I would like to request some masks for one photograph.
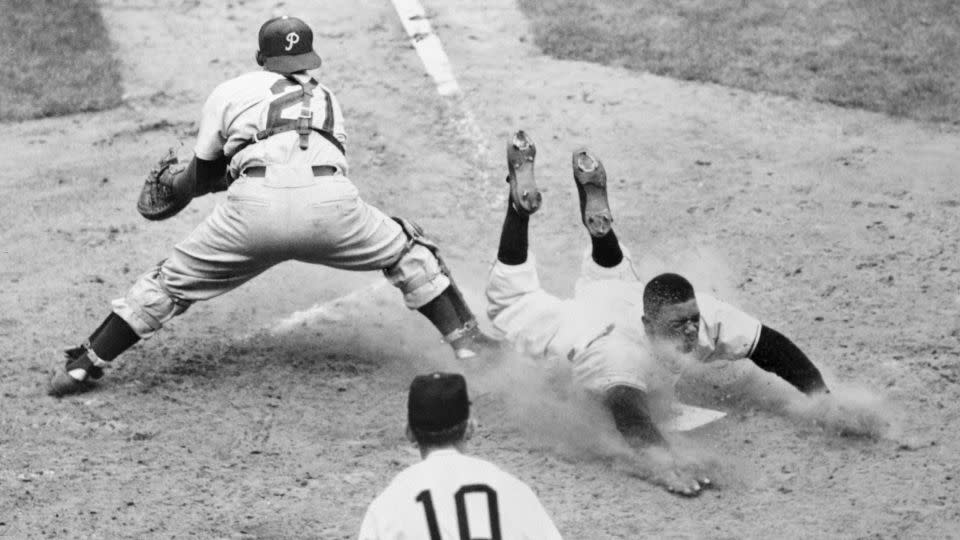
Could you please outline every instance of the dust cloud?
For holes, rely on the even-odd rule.
[[[676,468],[694,471],[700,476],[723,479],[740,476],[742,466],[726,462],[682,434],[666,433],[672,449],[669,454],[632,449],[616,429],[608,411],[595,398],[576,390],[565,360],[534,360],[506,348],[491,365],[465,366],[448,358],[420,317],[396,306],[395,291],[381,284],[364,287],[333,302],[287,316],[268,325],[274,333],[285,334],[293,327],[338,326],[375,317],[382,325],[368,336],[364,349],[377,349],[378,355],[406,359],[402,362],[380,366],[403,381],[417,372],[439,370],[464,372],[473,396],[481,396],[485,407],[476,411],[482,422],[522,431],[526,444],[549,451],[567,461],[607,463],[613,470],[658,484]],[[815,425],[837,435],[874,438],[893,437],[899,432],[899,423],[888,402],[866,388],[831,384],[832,394],[810,398],[769,380],[765,373],[742,368],[723,370],[738,380],[726,388],[743,394],[746,402],[785,416],[801,424]],[[642,260],[632,262],[640,281],[669,270],[687,276],[698,290],[705,290],[730,302],[735,295],[735,276],[721,256],[707,248],[667,246],[646,252]],[[483,317],[485,302],[482,291],[488,268],[478,266],[460,269],[458,279],[468,300],[487,332],[491,327]],[[678,371],[712,370],[711,366],[699,366],[686,355],[674,355]],[[563,298],[563,291],[552,291]]]
[[[888,438],[894,439],[902,436],[903,420],[898,410],[883,397],[870,389],[853,385],[832,385],[831,392],[810,397],[798,395],[786,403],[785,412],[788,417],[801,422],[815,424],[829,433],[845,436],[877,439]]]

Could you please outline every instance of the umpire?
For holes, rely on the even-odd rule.
[[[492,463],[464,454],[464,448],[476,426],[470,418],[470,405],[465,378],[458,374],[436,372],[418,376],[413,380],[409,390],[407,438],[418,445],[423,460],[399,473],[385,490],[369,505],[359,533],[360,540],[398,540],[404,538],[421,538],[433,540],[471,538],[545,540],[562,538],[554,524],[530,487]]]

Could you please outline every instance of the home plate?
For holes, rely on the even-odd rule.
[[[725,412],[679,403],[672,405],[671,416],[660,424],[663,429],[667,431],[683,432],[692,430],[706,425],[726,416]]]

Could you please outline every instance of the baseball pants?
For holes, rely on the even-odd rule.
[[[147,338],[195,302],[210,299],[234,289],[280,262],[295,260],[355,271],[383,270],[391,283],[402,291],[405,303],[411,309],[419,308],[440,294],[450,283],[432,252],[422,245],[410,241],[399,225],[378,209],[364,202],[354,184],[345,176],[314,176],[301,168],[270,166],[263,178],[240,177],[228,189],[226,199],[174,249],[168,258],[139,278],[124,297],[112,301],[113,311],[127,322],[140,337]]]
[[[534,257],[530,255],[525,263],[518,265],[507,265],[497,261],[491,269],[487,285],[488,315],[495,329],[519,351],[544,363],[548,369],[569,370],[575,383],[591,392],[602,393],[617,384],[645,389],[655,365],[647,350],[640,346],[631,332],[640,321],[636,306],[625,305],[636,294],[623,294],[622,288],[643,287],[637,281],[630,258],[626,253],[623,262],[612,269],[596,265],[588,251],[584,259],[573,299],[561,299],[548,293],[541,287]],[[628,321],[634,315],[637,321]]]

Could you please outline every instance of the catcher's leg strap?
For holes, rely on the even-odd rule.
[[[452,283],[449,271],[439,255],[439,250],[436,244],[425,237],[421,228],[409,220],[394,218],[408,239],[397,258],[396,262],[384,270],[386,277],[403,292],[406,305],[412,309],[420,309],[441,295]],[[453,307],[459,315],[459,307]]]
[[[108,362],[113,360],[140,340],[140,336],[136,333],[130,325],[115,313],[111,312],[89,338],[86,346],[90,351],[94,365],[102,365],[96,361]]]
[[[113,312],[127,323],[130,327],[140,338],[145,339],[150,337],[172,318],[185,312],[192,303],[173,297],[163,284],[161,271],[159,267],[140,276],[124,297],[112,301]]]
[[[476,321],[455,285],[451,283],[440,295],[420,308],[419,311],[430,320],[443,336],[445,341],[452,343],[464,336],[477,326]]]

